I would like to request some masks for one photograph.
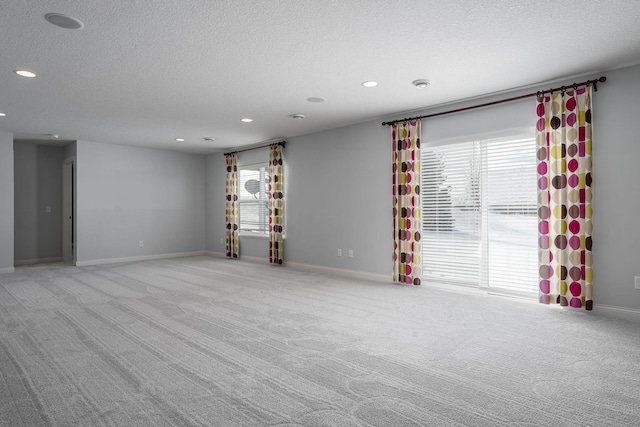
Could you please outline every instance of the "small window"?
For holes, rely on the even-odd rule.
[[[267,188],[268,186],[267,163],[258,164],[239,167],[239,230],[240,234],[249,235],[262,235],[267,236],[269,232],[268,221],[268,197]]]

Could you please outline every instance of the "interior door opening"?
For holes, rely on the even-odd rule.
[[[75,248],[75,175],[75,157],[63,160],[63,190],[62,188],[63,197],[62,234],[63,232],[62,241],[63,262],[70,264],[75,264],[76,259]]]

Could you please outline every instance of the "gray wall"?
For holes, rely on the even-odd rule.
[[[640,276],[640,182],[640,133],[636,127],[640,116],[640,66],[606,72],[607,80],[594,96],[593,194],[594,228],[593,236],[594,272],[594,303],[640,309],[640,290],[634,289],[634,276]]]
[[[76,143],[75,141],[70,143],[64,147],[64,159],[65,159],[76,156],[76,152],[77,142]]]
[[[389,129],[380,125],[382,119],[289,139],[285,150],[286,170],[286,226],[285,261],[380,274],[390,275],[392,243]],[[634,128],[640,114],[640,66],[605,72],[608,79],[594,95],[594,236],[594,297],[596,304],[622,307],[640,310],[640,290],[633,289],[633,277],[640,274],[640,258],[637,248],[640,238],[640,226],[637,219],[640,211],[640,169],[636,166],[640,155],[640,134]],[[532,126],[535,98],[429,119],[423,120],[423,145],[436,141],[462,139],[469,136],[500,136],[511,131],[520,132]],[[224,158],[221,153],[207,157],[207,249],[216,252],[225,252],[219,240],[224,237]],[[386,119],[437,112],[549,88],[545,85],[441,108],[395,115]],[[241,241],[241,254],[267,258],[265,247]],[[354,259],[345,256],[348,249],[354,249]],[[343,257],[336,257],[337,248],[343,248]],[[595,73],[585,78],[600,77]],[[560,84],[570,83],[564,79]]]
[[[13,134],[6,132],[0,132],[0,273],[14,272],[14,164],[13,141]]]
[[[205,251],[205,156],[158,150],[82,141],[78,141],[76,146],[77,208],[77,263],[83,264],[101,260]],[[139,248],[139,241],[144,241],[144,246]]]
[[[224,155],[221,153],[207,156],[206,159],[206,251],[221,254],[226,253],[225,232],[225,193],[226,167]]]
[[[390,152],[389,131],[377,122],[351,126],[289,139],[284,152],[285,161],[286,223],[284,254],[285,261],[385,275],[390,277],[392,248]],[[207,194],[208,216],[207,249],[214,252],[224,252],[225,248],[219,241],[224,238],[225,212],[225,162],[223,154],[214,154],[207,158]],[[241,237],[240,244],[241,255],[268,259],[268,240],[254,237]],[[258,150],[247,153],[239,153],[238,165],[268,160],[268,150]],[[354,258],[347,257],[348,250],[353,250]],[[337,248],[343,249],[342,257],[337,256]]]
[[[14,143],[15,207],[15,231],[14,258],[17,263],[24,262],[52,261],[62,259],[62,163],[64,156],[64,148],[41,145],[30,143]],[[50,212],[46,211],[46,206],[50,207]]]
[[[370,122],[291,139],[285,150],[286,168],[286,228],[285,257],[287,261],[384,275],[391,278],[392,237],[391,158],[389,129],[381,126],[379,122]],[[342,249],[342,257],[337,257],[337,249]],[[353,250],[353,258],[348,258],[348,250]]]

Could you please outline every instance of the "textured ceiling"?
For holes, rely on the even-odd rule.
[[[0,130],[14,133],[16,139],[52,140],[45,134],[59,134],[63,140],[85,140],[206,153],[309,133],[376,118],[386,118],[440,104],[568,77],[640,63],[640,0],[579,1],[537,0],[523,2],[494,0],[474,1],[428,0],[281,0],[277,1],[167,0],[23,0],[0,2],[0,113]],[[43,16],[51,11],[76,17],[86,25],[80,30],[65,30],[49,24]],[[23,68],[39,74],[34,80],[18,77],[12,71]],[[433,84],[419,91],[410,82],[423,77]],[[360,83],[371,79],[380,83],[376,88],[365,88]],[[308,103],[309,96],[326,98],[324,103]],[[304,121],[290,118],[293,113],[306,114]],[[253,117],[253,123],[240,123],[242,117]],[[217,138],[214,142],[203,142],[204,136]]]

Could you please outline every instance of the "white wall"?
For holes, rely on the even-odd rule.
[[[14,163],[13,140],[13,134],[6,132],[0,132],[0,273],[14,272]]]
[[[14,234],[15,243],[14,248],[14,257],[16,262],[42,262],[62,260],[62,163],[65,149],[61,147],[49,146],[21,142],[14,144],[15,223]],[[50,208],[49,212],[45,209]]]
[[[205,250],[205,156],[158,150],[82,141],[78,141],[76,146],[77,184],[77,263],[81,265],[113,259],[201,252]],[[139,247],[139,241],[143,241],[145,246]]]

